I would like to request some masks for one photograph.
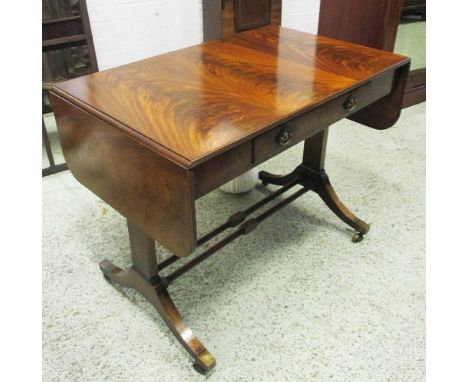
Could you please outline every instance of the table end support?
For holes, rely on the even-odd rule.
[[[339,199],[330,182],[327,174],[324,168],[328,135],[328,128],[307,139],[304,146],[303,163],[290,173],[283,176],[271,174],[265,171],[259,172],[259,177],[263,184],[283,185],[294,180],[296,180],[303,186],[319,195],[319,196],[335,215],[355,230],[352,240],[353,244],[363,240],[364,236],[370,229],[370,225],[360,219],[345,206]]]
[[[317,172],[309,170],[309,179],[312,180],[310,189],[317,193],[322,200],[338,218],[355,230],[355,232],[352,238],[352,242],[355,243],[362,241],[364,236],[370,230],[370,225],[357,217],[354,213],[349,210],[339,198],[334,190],[324,169]]]
[[[202,342],[195,337],[192,331],[183,321],[181,315],[173,302],[167,289],[167,283],[165,279],[159,276],[154,240],[153,240],[128,222],[133,264],[130,268],[123,270],[108,260],[103,260],[99,265],[104,277],[109,281],[134,289],[143,295],[156,309],[168,327],[185,349],[194,358],[194,366],[197,371],[205,373],[212,369],[216,363],[214,356],[206,349]]]

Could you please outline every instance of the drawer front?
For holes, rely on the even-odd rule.
[[[252,159],[252,141],[248,141],[236,147],[235,147],[219,156],[212,158],[193,169],[192,171],[194,182],[195,199],[197,199],[217,188],[236,177],[244,173],[254,167]]]
[[[363,85],[321,105],[309,112],[293,119],[282,125],[276,127],[257,137],[254,141],[252,158],[255,165],[259,164],[302,141],[316,134],[332,124],[351,115],[355,112],[384,96],[390,93],[392,87],[393,77],[393,73],[389,73],[378,77]]]

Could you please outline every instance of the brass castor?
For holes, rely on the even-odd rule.
[[[194,370],[198,372],[199,374],[206,375],[207,373],[208,372],[199,365],[195,363],[191,366],[193,366]]]
[[[362,241],[364,237],[364,234],[358,231],[353,235],[352,240],[353,243],[357,243]]]

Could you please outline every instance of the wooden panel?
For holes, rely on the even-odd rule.
[[[272,24],[281,25],[282,11],[282,0],[271,0],[271,6],[270,21]]]
[[[221,37],[226,38],[230,36],[235,33],[234,20],[234,0],[222,0],[221,21]],[[210,1],[208,0],[204,0],[205,3]],[[204,23],[206,22],[204,19]]]
[[[55,0],[42,0],[42,21],[52,20],[60,18],[77,16],[81,14],[80,1],[76,0],[71,1]]]
[[[318,34],[375,48],[393,51],[398,24],[403,0],[381,0],[377,1],[371,0],[321,0]]]
[[[403,101],[403,108],[409,107],[422,102],[426,101],[426,68],[421,68],[409,72],[407,84]]]
[[[426,85],[426,68],[420,68],[422,69],[418,69],[410,71],[408,78],[407,85],[407,89],[415,88]]]
[[[249,29],[272,23],[279,25],[281,24],[281,18],[282,0],[230,0],[221,0],[221,15],[220,19],[221,23],[220,28],[219,35],[224,38],[228,37],[237,32],[245,29]],[[204,6],[215,10],[218,3],[208,0],[204,0]],[[208,28],[213,28],[209,19],[204,19],[204,24]],[[237,13],[243,13],[238,16]],[[237,12],[234,11],[236,6]],[[267,8],[267,2],[269,5]]]
[[[42,40],[48,40],[67,36],[80,35],[84,34],[84,30],[81,18],[70,18],[66,21],[54,23],[50,22],[42,22]]]
[[[424,0],[404,0],[404,3],[403,8],[401,13],[402,17],[414,16],[416,15],[420,17],[425,21],[426,19],[426,1]]]
[[[204,0],[202,1],[203,21],[203,40],[208,41],[220,38],[221,36],[221,1]]]
[[[117,130],[100,119],[82,110],[52,93],[51,98],[57,122],[58,130],[66,162],[76,179],[127,218],[132,223],[179,257],[186,257],[194,250],[196,243],[194,208],[194,202],[191,196],[192,184],[189,172],[168,160],[156,154],[121,131]]]
[[[234,18],[235,30],[236,32],[259,27],[270,24],[271,6],[271,0],[234,0]]]
[[[426,87],[424,84],[423,86],[415,87],[417,88],[406,89],[403,100],[402,107],[403,108],[407,108],[426,101]]]
[[[97,71],[98,69],[94,46],[86,4],[86,0],[75,0],[71,2],[67,2],[56,0],[43,0],[42,43],[42,51],[47,53],[43,55],[43,82],[54,82]],[[52,72],[56,72],[60,71],[60,76],[54,76]]]
[[[234,35],[228,39],[209,42],[57,84],[58,93],[72,102],[100,112],[108,122],[149,145],[156,151],[168,155],[183,166],[190,168],[301,114],[342,93],[369,80],[387,70],[391,70],[409,61],[406,57],[271,25]]]
[[[59,50],[53,50],[43,53],[43,81],[50,83],[58,81],[62,81],[84,75],[94,72],[89,50],[86,45],[82,45]]]

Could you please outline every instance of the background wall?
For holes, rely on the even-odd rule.
[[[310,33],[316,34],[318,29],[318,25],[320,5],[320,0],[282,0],[282,26]]]
[[[99,69],[102,70],[181,48],[199,43],[203,40],[202,7],[202,0],[87,0],[88,10],[96,51]]]
[[[88,10],[95,46],[98,64],[100,71],[106,69],[199,43],[203,40],[202,0],[87,0]],[[290,28],[312,33],[317,32],[320,0],[282,0],[282,25]]]

